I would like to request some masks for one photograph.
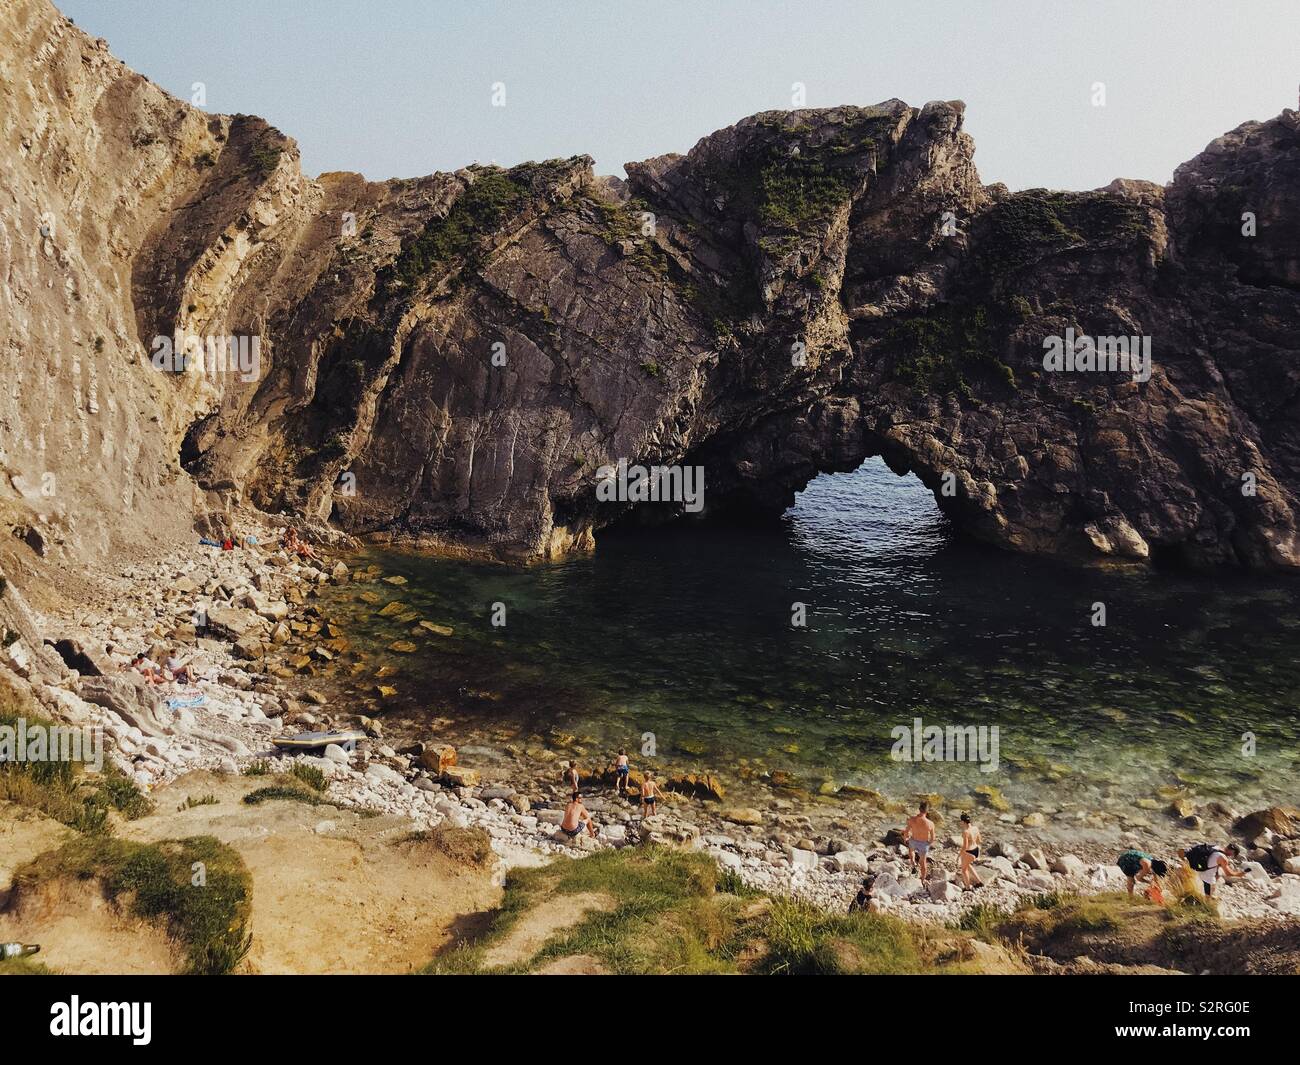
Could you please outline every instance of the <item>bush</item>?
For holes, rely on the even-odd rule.
[[[491,838],[482,828],[458,827],[444,822],[430,830],[414,832],[405,837],[404,842],[430,844],[443,854],[458,863],[474,867],[484,867],[494,861],[495,855],[491,848]]]
[[[258,789],[244,796],[242,801],[246,804],[255,805],[274,800],[296,801],[309,805],[318,805],[322,802],[318,795],[299,783],[290,783],[286,781]]]
[[[319,768],[304,762],[294,762],[290,770],[290,776],[303,783],[316,792],[323,792],[327,789],[328,781],[323,771]]]

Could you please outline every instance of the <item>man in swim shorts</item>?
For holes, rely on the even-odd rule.
[[[617,790],[620,795],[626,795],[630,769],[629,761],[625,749],[620,747],[616,761],[616,779]]]
[[[935,826],[928,816],[928,802],[922,801],[919,805],[917,814],[908,819],[904,832],[904,841],[908,847],[914,871],[919,866],[919,875],[923,881],[928,880],[928,852],[935,838]]]
[[[597,830],[594,822],[582,802],[580,792],[574,791],[571,795],[571,800],[566,806],[560,829],[570,840],[575,840],[585,829],[590,837],[597,836]]]

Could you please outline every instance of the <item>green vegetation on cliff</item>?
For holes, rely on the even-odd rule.
[[[395,261],[379,273],[378,288],[391,287],[398,283],[409,284],[439,267],[447,267],[462,259],[469,265],[478,265],[485,250],[485,239],[533,203],[543,200],[554,186],[571,172],[575,160],[549,160],[539,163],[526,163],[506,170],[471,168],[475,179],[456,200],[444,216],[430,220],[422,231],[403,246]]]
[[[965,396],[973,394],[969,376],[976,373],[991,374],[1009,388],[1017,388],[1015,373],[998,356],[1004,332],[998,324],[1001,317],[996,310],[983,305],[965,306],[939,306],[928,313],[901,320],[885,336],[886,348],[894,355],[891,370],[893,378],[920,392],[937,393],[956,392]]]
[[[162,921],[184,952],[186,973],[214,976],[232,971],[251,947],[251,878],[241,858],[232,848],[208,835],[146,844],[85,835],[35,859],[14,873],[15,888],[19,893],[38,890],[41,885],[60,880],[98,880],[106,898],[118,901],[139,919]]]
[[[1150,224],[1145,209],[1132,202],[1107,193],[1048,192],[1043,190],[1030,190],[1012,196],[990,208],[977,222],[972,235],[972,256],[975,272],[984,280],[994,279],[1019,270],[1045,256],[1076,247],[1132,242],[1150,235]]]
[[[87,771],[86,762],[53,759],[40,761],[0,761],[0,801],[10,801],[36,810],[81,832],[111,832],[110,811],[115,811],[130,821],[143,816],[152,809],[152,804],[123,772],[111,763],[106,763],[99,774]],[[37,712],[38,708],[0,674],[0,727],[18,728],[21,720],[29,730],[37,728],[50,729],[55,723]]]

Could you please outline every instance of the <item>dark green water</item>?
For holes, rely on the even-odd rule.
[[[1229,574],[1214,577],[1073,566],[994,551],[954,538],[925,487],[872,461],[854,473],[818,478],[778,524],[759,529],[688,526],[606,534],[593,557],[524,571],[376,552],[371,559],[411,583],[401,590],[368,584],[457,629],[455,638],[416,638],[419,654],[391,658],[402,670],[394,680],[410,713],[445,713],[464,727],[509,720],[543,735],[555,729],[634,751],[653,732],[661,755],[725,771],[742,763],[791,771],[815,790],[822,782],[862,784],[895,795],[934,790],[951,796],[990,783],[1016,803],[1122,805],[1180,785],[1199,798],[1297,800],[1300,762],[1300,581]],[[890,759],[891,729],[919,717],[927,724],[998,726],[1001,770],[984,774],[972,763],[901,763]],[[411,625],[358,621],[377,641],[406,636]],[[807,628],[790,625],[795,601],[807,606]],[[506,604],[506,627],[489,624],[494,602]],[[1093,603],[1106,603],[1106,627],[1091,624]],[[1255,734],[1256,756],[1241,754],[1246,732]],[[477,698],[465,688],[498,692],[499,700]],[[345,586],[331,594],[346,600],[358,590]]]

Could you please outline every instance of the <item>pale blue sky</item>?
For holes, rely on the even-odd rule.
[[[890,0],[784,0],[658,0],[654,2],[531,0],[64,0],[58,5],[89,33],[107,38],[115,54],[174,94],[189,100],[194,81],[206,83],[208,111],[257,113],[299,141],[306,171],[355,170],[375,179],[453,169],[473,161],[514,162],[587,152],[601,173],[620,173],[623,162],[690,148],[701,136],[757,111],[791,106],[791,83],[804,82],[809,106],[874,103],[896,96],[916,106],[932,99],[964,99],[983,180],[1024,187],[1093,188],[1119,176],[1167,181],[1175,167],[1230,127],[1296,106],[1300,71],[1300,0]],[[490,106],[493,82],[506,83],[506,107]],[[1092,84],[1106,85],[1106,107],[1092,106]]]

